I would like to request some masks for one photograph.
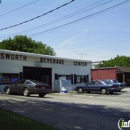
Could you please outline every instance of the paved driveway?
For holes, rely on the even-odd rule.
[[[0,107],[23,115],[39,121],[44,122],[62,130],[119,130],[117,126],[117,123],[120,118],[124,118],[126,121],[130,120],[130,88],[128,88],[123,90],[123,92],[116,93],[112,95],[111,94],[103,95],[99,93],[94,93],[90,94],[86,93],[82,94],[74,93],[69,93],[65,94],[61,93],[55,93],[46,95],[45,98],[40,98],[36,95],[31,95],[30,97],[26,97],[17,95],[11,95],[1,94],[0,97]]]

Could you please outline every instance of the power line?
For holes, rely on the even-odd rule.
[[[15,9],[6,13],[0,15],[0,17],[1,17],[8,14],[20,9],[30,5],[40,0],[35,0],[37,1],[34,1],[25,5]]]
[[[82,22],[81,21],[86,19],[89,18],[99,15],[106,12],[107,11],[108,11],[114,8],[118,8],[117,7],[122,5],[123,4],[130,2],[130,0],[126,0],[126,1],[118,3],[118,4],[112,6],[97,12],[89,15],[76,20],[62,25],[56,27],[48,30],[37,33],[31,35],[29,36],[34,36],[39,35],[45,33],[47,33],[54,30],[64,27],[69,26],[69,25],[74,24],[78,22]]]
[[[112,1],[114,0],[111,0],[107,2],[101,4],[93,7],[91,8],[88,7],[90,7],[99,3],[104,0],[100,0],[102,1],[97,2],[82,9],[74,12],[70,14],[60,18],[52,21],[48,23],[44,24],[41,25],[27,30],[23,31],[21,32],[23,32],[36,29],[47,26],[51,24],[53,24],[57,22],[59,22],[63,20],[74,16],[78,14],[80,14],[84,12],[88,11],[92,9],[94,9],[98,7],[111,2]],[[88,8],[90,9],[85,10],[83,10],[87,8]],[[80,11],[81,11],[81,12],[80,13]]]
[[[19,32],[12,34],[11,35],[14,35],[20,33],[29,31],[37,29],[43,27],[53,24],[57,22],[59,22],[63,20],[74,16],[81,13],[94,9],[101,6],[109,3],[113,1],[114,0],[111,0],[107,2],[100,4],[99,4],[100,2],[104,0],[99,0],[101,1],[99,1],[88,6],[84,8],[74,12],[70,14],[60,18],[47,23],[41,25],[36,27],[34,27],[30,29]],[[9,35],[5,35],[7,36],[3,36],[1,37],[11,36]],[[97,5],[98,3],[99,5],[96,6],[93,5],[96,5],[96,3]],[[92,8],[88,8],[91,7],[92,7]],[[94,6],[93,8],[92,5],[93,6]]]
[[[42,32],[30,35],[31,36],[40,35],[40,34],[53,32],[59,30],[61,28],[65,28],[69,26],[71,25],[69,24],[77,24],[77,22],[80,22],[85,19],[88,18],[88,19],[97,15],[99,15],[106,12],[107,11],[112,10],[110,9],[115,8],[122,5],[123,4],[124,4],[130,1],[130,0],[126,0],[126,1],[120,3],[110,7],[106,9],[102,10],[98,12],[87,16],[82,18],[75,21],[73,21],[69,23],[56,27]],[[48,23],[44,24],[44,26],[48,24],[58,20],[57,18],[56,20],[52,21]],[[35,28],[29,29],[30,30],[34,30],[32,29],[36,28],[38,27],[33,27]],[[61,18],[58,18],[61,19],[65,17],[67,16],[65,16]],[[21,31],[23,32],[28,31],[28,30],[24,30],[26,31]],[[93,5],[95,4],[90,5],[89,7]],[[5,37],[7,36],[3,36],[1,37]],[[112,0],[108,1],[109,2]],[[82,10],[85,8],[81,9]],[[76,11],[77,12],[80,10]],[[38,26],[39,27],[42,25]],[[103,4],[105,4],[104,2]],[[101,3],[100,5],[102,5]],[[96,5],[95,7],[97,7]],[[91,7],[90,9],[92,9]],[[69,15],[71,15],[70,13]],[[16,32],[15,34],[17,34]],[[10,36],[9,34],[8,36]]]
[[[60,6],[54,9],[47,12],[43,14],[38,16],[26,21],[22,22],[18,24],[13,25],[5,28],[0,29],[0,31],[14,27],[21,25],[28,22],[32,21],[45,15],[47,15],[47,14],[59,9],[60,8],[69,4],[75,0],[71,0],[71,1]]]

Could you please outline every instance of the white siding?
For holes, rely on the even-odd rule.
[[[89,75],[89,79],[91,76],[91,61],[76,59],[58,58],[60,57],[49,56],[37,54],[26,53],[22,52],[10,51],[0,49],[0,73],[18,73],[23,71],[23,66],[38,67],[35,64],[36,61],[40,61],[40,57],[47,58],[56,59],[60,59],[64,60],[64,64],[48,63],[41,63],[43,64],[39,67],[48,68],[52,68],[52,87],[54,91],[54,77],[55,73],[60,74],[71,75],[69,74],[84,75]],[[27,56],[27,61],[18,60],[6,59],[4,58],[3,60],[1,57],[1,53],[8,54],[22,55]],[[87,62],[87,66],[78,66],[74,65],[74,61],[85,62]]]

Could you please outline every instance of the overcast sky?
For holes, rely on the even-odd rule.
[[[130,56],[130,0],[75,0],[69,4],[42,16],[41,15],[54,9],[64,4],[69,2],[69,0],[8,0],[2,0],[2,2],[0,5],[0,41],[12,37],[12,38],[16,35],[26,35],[34,40],[39,41],[52,47],[56,53],[58,57],[72,58],[95,61],[108,60],[117,56],[117,55],[121,55]],[[129,1],[124,4],[120,4],[120,6],[114,6],[120,3],[125,1]],[[42,17],[35,18],[40,15]],[[22,23],[21,26],[17,24]],[[12,26],[17,25],[14,27]]]

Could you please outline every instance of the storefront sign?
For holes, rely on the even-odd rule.
[[[0,53],[0,59],[12,60],[27,61],[27,56],[23,55],[14,54],[4,53]],[[58,59],[50,58],[40,57],[40,61],[38,63],[36,60],[35,65],[37,66],[41,66],[42,64],[40,63],[47,63],[58,64],[62,64],[63,65],[64,64],[64,60],[62,59]],[[87,62],[74,61],[73,64],[76,66],[87,66]]]
[[[84,62],[74,61],[74,65],[79,66],[87,66],[87,62]]]
[[[0,59],[14,60],[27,61],[27,56],[15,54],[1,53],[0,54]]]
[[[60,59],[45,58],[41,57],[40,58],[40,62],[43,63],[47,63],[60,64],[64,64],[64,60]]]

